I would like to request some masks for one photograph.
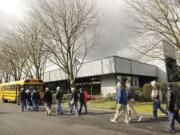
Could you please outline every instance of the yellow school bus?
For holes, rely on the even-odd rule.
[[[0,86],[0,98],[3,102],[12,101],[18,102],[18,98],[19,92],[22,87],[26,90],[30,90],[31,92],[35,89],[36,90],[40,93],[40,97],[42,98],[44,94],[43,89],[43,82],[42,80],[34,79],[25,79],[27,80],[13,81],[15,82],[1,83]]]

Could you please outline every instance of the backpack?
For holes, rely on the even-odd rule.
[[[127,104],[128,102],[128,96],[126,90],[122,88],[121,92],[120,90],[121,94],[121,98],[120,103],[123,104]]]

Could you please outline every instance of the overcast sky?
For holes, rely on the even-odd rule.
[[[133,43],[137,37],[134,32],[127,27],[128,23],[131,22],[131,21],[127,14],[126,6],[124,0],[98,0],[98,6],[100,13],[100,17],[102,29],[102,33],[100,45],[95,49],[97,50],[92,51],[89,58],[92,59],[97,59],[114,55],[122,56],[123,57],[134,58],[135,55],[137,55],[137,52],[132,49],[131,48],[131,43]],[[21,1],[22,0],[0,0],[0,35],[9,28],[13,28],[17,22],[22,21],[23,21],[24,12],[24,7]],[[132,22],[131,25],[133,24]]]

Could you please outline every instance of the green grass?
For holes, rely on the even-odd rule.
[[[115,101],[111,101],[107,100],[109,101],[103,100],[93,100],[89,101],[87,105],[88,105],[88,108],[104,109],[106,109],[115,110],[117,105]],[[135,110],[140,113],[152,113],[152,102],[145,102],[141,103],[139,102],[135,102],[134,105]],[[62,103],[65,105],[63,106],[68,106],[68,103],[66,102]],[[165,110],[166,106],[165,103],[164,105],[163,103],[162,106]],[[160,113],[160,112],[161,111],[157,112]]]
[[[116,109],[116,105],[115,101],[100,101],[92,100],[88,102],[88,107],[92,108],[103,109],[112,109],[112,110]]]

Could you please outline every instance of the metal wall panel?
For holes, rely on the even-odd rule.
[[[78,77],[92,76],[97,75],[101,75],[101,62],[99,61],[94,61],[92,62],[84,63],[81,68],[78,74]]]
[[[58,69],[59,70],[54,70],[49,72],[49,79],[50,77],[49,81],[54,81],[67,79],[65,75],[65,73]]]
[[[49,76],[50,78],[49,73],[51,72],[45,72],[43,78],[44,82],[49,82],[50,80],[50,79]]]
[[[157,71],[157,67],[142,63],[133,61],[131,61],[132,73],[132,74],[136,75],[151,76],[157,77],[158,76]]]
[[[117,73],[122,73],[131,74],[130,60],[124,59],[119,57],[115,57],[116,63],[115,65],[117,66],[115,68]]]
[[[137,62],[122,58],[118,57],[109,57],[107,58],[95,61],[84,63],[81,68],[78,74],[78,77],[84,77],[101,75],[118,73],[127,74],[137,75],[152,76],[156,77],[157,75],[157,67],[155,66],[153,66],[142,63]],[[54,81],[67,79],[66,74],[62,71],[60,69],[56,69],[54,70],[47,70],[47,71],[44,76],[44,80],[47,81]],[[50,69],[49,67],[48,69]]]
[[[115,62],[114,57],[108,57],[110,58],[102,59],[101,62],[101,73],[102,75],[106,74],[115,73]]]

